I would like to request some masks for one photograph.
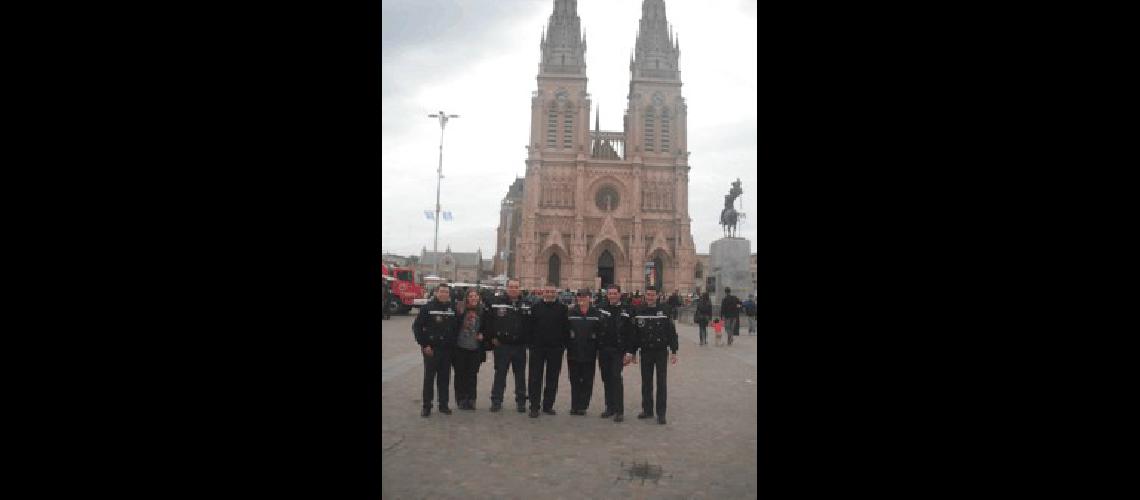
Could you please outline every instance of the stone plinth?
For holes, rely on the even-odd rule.
[[[715,278],[715,290],[709,290],[715,314],[719,315],[719,308],[720,302],[725,296],[724,291],[726,287],[731,288],[732,294],[742,300],[752,291],[752,282],[750,272],[750,266],[751,246],[750,241],[743,238],[727,237],[714,241],[710,246],[708,275]]]

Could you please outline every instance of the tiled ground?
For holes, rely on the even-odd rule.
[[[696,326],[678,324],[681,341],[678,364],[669,367],[668,425],[635,418],[640,408],[640,366],[630,365],[624,371],[626,422],[617,423],[597,417],[605,408],[600,374],[596,375],[592,401],[587,416],[569,416],[569,383],[564,365],[555,406],[558,415],[532,419],[513,410],[512,381],[508,375],[507,404],[501,413],[488,412],[493,369],[490,356],[479,372],[477,412],[458,411],[452,401],[453,415],[432,414],[431,418],[421,418],[422,363],[410,330],[412,317],[396,316],[383,322],[382,393],[383,498],[388,499],[421,498],[756,498],[757,448],[756,337],[746,336],[746,324],[732,347],[698,346]],[[635,468],[634,462],[649,465]]]

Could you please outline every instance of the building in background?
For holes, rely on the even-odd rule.
[[[622,131],[601,131],[597,115],[590,131],[591,100],[587,90],[585,47],[574,0],[557,0],[540,44],[541,54],[536,90],[532,93],[531,126],[525,177],[511,185],[501,207],[494,271],[520,278],[524,289],[550,284],[562,288],[590,288],[615,282],[625,289],[643,289],[650,281],[667,290],[678,289],[686,294],[702,283],[693,281],[696,258],[688,210],[688,191],[687,106],[681,94],[679,44],[669,28],[663,0],[643,0],[639,26],[629,28],[637,37],[629,65],[630,79]]]
[[[433,273],[436,260],[439,259],[438,276],[449,282],[462,282],[473,283],[484,278],[484,267],[481,250],[474,252],[452,252],[449,245],[444,252],[430,252],[423,248],[416,264],[417,279],[422,281],[422,277]]]
[[[696,264],[694,267],[693,281],[700,287],[702,291],[709,291],[708,287],[709,265],[709,254],[696,254]],[[749,260],[749,269],[752,285],[751,290],[743,291],[733,291],[733,294],[741,298],[745,297],[750,293],[754,293],[757,289],[757,253],[751,253]],[[717,286],[717,292],[712,295],[723,297],[723,287]]]

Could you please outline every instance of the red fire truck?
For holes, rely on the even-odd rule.
[[[395,300],[386,305],[389,309],[388,313],[404,314],[414,307],[419,307],[427,302],[424,296],[424,288],[415,282],[415,269],[403,267],[390,267],[382,264],[382,274],[388,285],[392,295]]]

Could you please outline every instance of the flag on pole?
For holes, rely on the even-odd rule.
[[[452,219],[452,213],[449,211],[444,211],[442,215],[444,221],[451,221]]]
[[[427,219],[430,220],[434,220],[434,216],[432,212],[430,211],[424,211],[424,213]]]

